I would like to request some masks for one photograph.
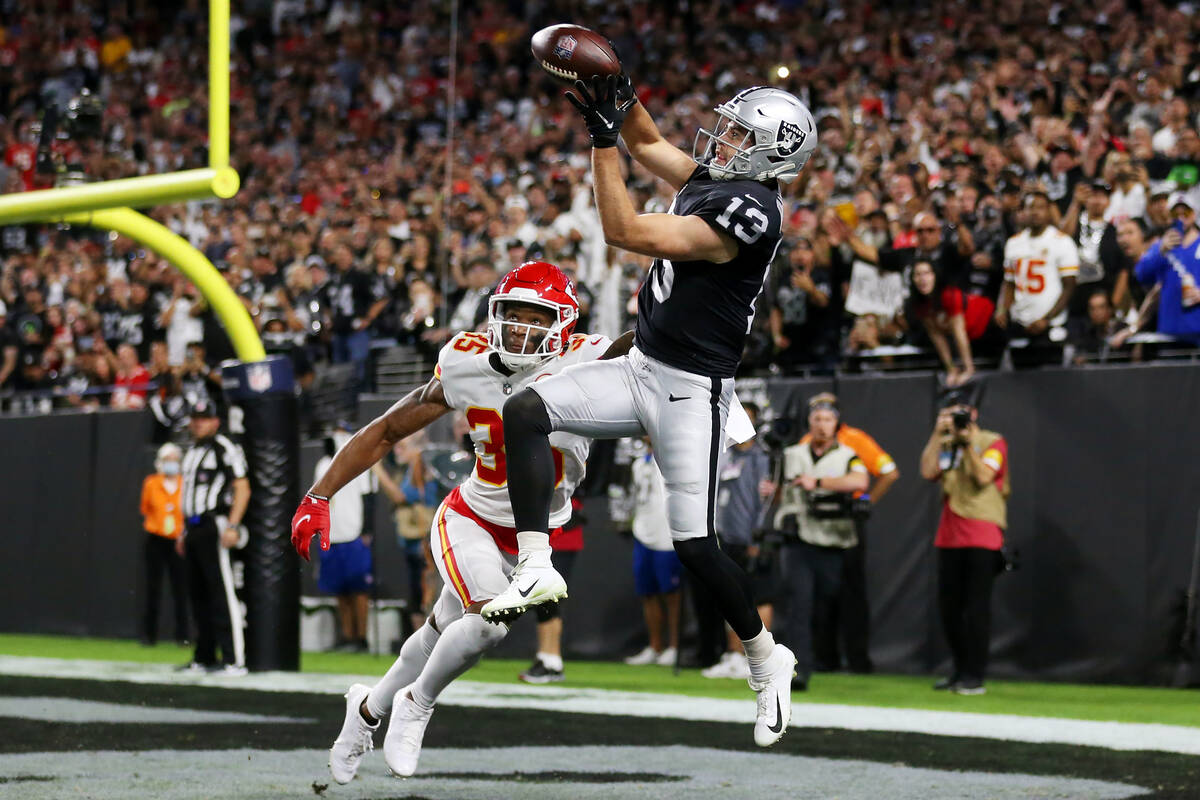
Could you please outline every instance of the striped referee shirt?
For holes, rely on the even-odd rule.
[[[246,458],[241,447],[226,436],[219,433],[214,436],[194,443],[185,453],[182,461],[183,491],[182,507],[185,520],[205,514],[229,512],[232,502],[232,485],[235,479],[247,477]]]

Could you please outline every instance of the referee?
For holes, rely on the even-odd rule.
[[[218,672],[233,675],[245,674],[244,657],[244,620],[235,590],[229,552],[231,548],[244,546],[247,535],[242,524],[251,492],[245,455],[241,447],[219,432],[220,420],[216,406],[206,398],[196,401],[191,410],[190,427],[194,440],[182,460],[183,488],[182,509],[185,521],[184,547],[197,633],[195,653],[188,670]],[[216,658],[219,645],[221,658]]]

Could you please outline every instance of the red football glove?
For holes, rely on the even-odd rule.
[[[307,561],[310,559],[309,551],[313,535],[320,535],[320,548],[328,552],[330,544],[329,499],[309,492],[304,498],[293,517],[291,541],[297,553]]]

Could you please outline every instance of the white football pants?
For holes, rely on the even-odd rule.
[[[541,378],[530,385],[544,401],[553,429],[597,439],[648,435],[666,487],[668,520],[673,541],[699,538],[713,533],[716,493],[726,424],[734,394],[734,380],[707,377],[671,367],[633,348],[625,357],[573,365],[557,375]]]

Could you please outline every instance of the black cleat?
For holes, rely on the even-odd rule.
[[[532,684],[543,684],[557,682],[561,682],[565,679],[563,670],[556,670],[546,667],[540,659],[535,659],[532,665],[527,669],[519,674],[519,679],[524,682]]]

